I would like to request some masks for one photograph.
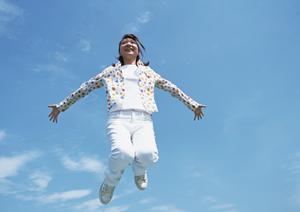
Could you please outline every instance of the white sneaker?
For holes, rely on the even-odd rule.
[[[145,175],[135,176],[135,183],[138,189],[143,190],[145,190],[146,189],[148,184],[148,180],[147,173],[143,174]]]
[[[103,182],[100,188],[99,195],[100,202],[103,204],[107,204],[111,201],[115,187],[116,186],[110,186],[106,184]]]

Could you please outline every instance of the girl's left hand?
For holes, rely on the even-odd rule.
[[[204,115],[202,109],[203,108],[207,107],[205,105],[201,105],[195,109],[194,114],[195,114],[194,119],[194,120],[198,119],[196,120],[202,119]]]

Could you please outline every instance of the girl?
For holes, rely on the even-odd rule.
[[[206,106],[198,103],[188,96],[173,84],[169,81],[163,78],[149,67],[149,62],[145,63],[140,60],[144,47],[135,34],[125,34],[122,38],[119,44],[119,53],[118,62],[106,68],[97,75],[81,85],[82,86],[58,104],[48,105],[52,110],[49,116],[51,121],[57,123],[59,114],[67,109],[79,99],[87,95],[93,90],[104,86],[106,91],[108,115],[107,128],[107,134],[111,143],[111,152],[109,160],[108,169],[105,174],[105,178],[100,188],[99,197],[101,203],[108,204],[112,198],[114,190],[120,179],[126,167],[132,164],[134,175],[134,180],[138,189],[143,190],[147,188],[148,181],[147,174],[147,168],[158,160],[158,154],[153,127],[152,118],[152,113],[158,111],[154,98],[154,86],[167,91],[185,104],[188,108],[194,112],[194,120],[204,117],[202,109]]]

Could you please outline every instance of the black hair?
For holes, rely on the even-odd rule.
[[[120,54],[120,47],[123,40],[127,38],[131,38],[132,39],[137,43],[138,47],[138,54],[136,58],[136,65],[139,60],[140,60],[141,56],[143,56],[143,52],[141,51],[145,50],[144,51],[146,50],[142,43],[141,43],[139,39],[136,35],[132,34],[124,34],[122,38],[119,43],[119,49],[118,47],[119,57],[117,59],[120,61],[121,65],[124,65],[124,60],[122,56]],[[148,66],[150,62],[148,61],[149,62],[144,62],[142,61],[145,66]],[[115,65],[114,63],[113,66]]]

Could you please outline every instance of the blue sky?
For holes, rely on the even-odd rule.
[[[30,211],[34,212],[87,211],[119,212],[124,211],[157,211],[186,212],[195,211],[218,212],[300,212],[300,113],[299,55],[300,49],[300,2],[296,0],[192,0],[182,1],[160,0],[85,0],[20,1],[16,0],[0,0],[0,63],[1,77],[0,90],[1,94],[0,143],[0,209],[5,212]],[[160,156],[159,162],[149,170],[149,188],[141,193],[135,188],[131,166],[127,169],[116,191],[112,203],[104,207],[98,200],[98,189],[103,179],[110,147],[105,133],[106,111],[104,88],[97,90],[78,102],[60,116],[58,125],[48,122],[49,110],[46,105],[59,102],[82,83],[116,61],[118,44],[123,33],[136,33],[146,47],[145,60],[149,60],[152,68],[175,84],[196,100],[208,106],[203,121],[193,122],[193,114],[181,103],[163,91],[156,89],[156,101],[160,111],[154,115],[155,130]]]

